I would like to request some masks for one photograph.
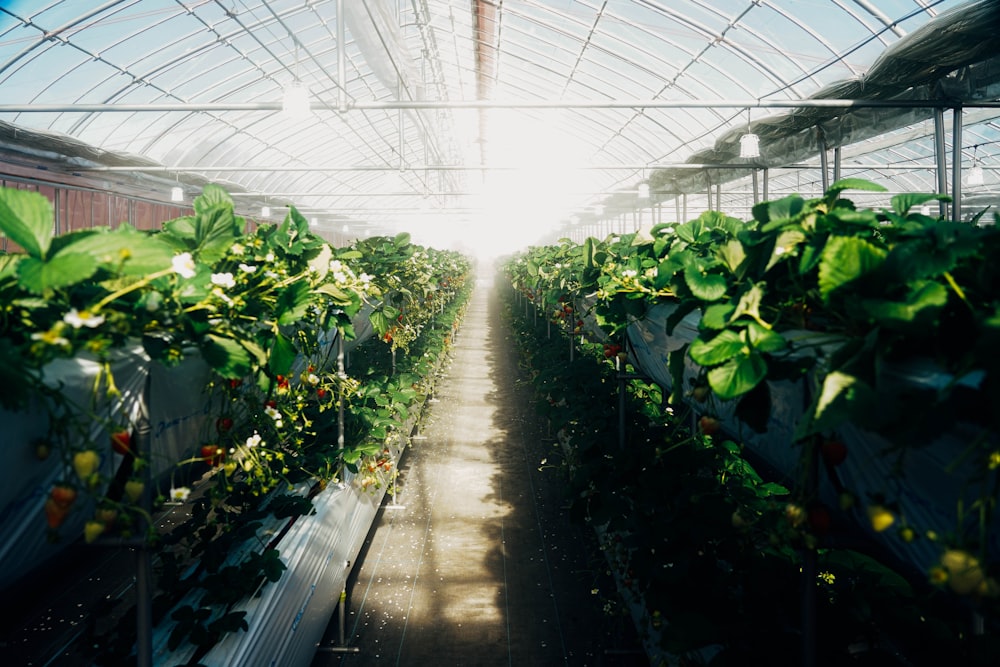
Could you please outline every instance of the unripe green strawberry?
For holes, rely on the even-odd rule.
[[[74,454],[72,461],[73,468],[80,479],[86,483],[90,482],[94,473],[97,469],[100,463],[100,458],[97,452],[93,450],[84,450]]]
[[[142,496],[144,489],[144,483],[140,480],[133,479],[126,482],[124,487],[126,496],[134,503],[138,503]]]
[[[96,540],[105,530],[105,524],[96,520],[91,520],[86,522],[84,529],[84,534],[85,542],[89,544]]]

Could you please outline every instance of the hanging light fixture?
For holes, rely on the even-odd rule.
[[[974,151],[972,165],[968,171],[967,178],[967,185],[974,186],[983,185],[984,181],[984,172],[976,154],[978,148],[978,144],[973,147]]]
[[[184,192],[182,187],[178,186],[171,187],[171,201],[175,202],[179,202],[183,201],[184,197]]]
[[[750,126],[750,110],[748,106],[747,111],[748,117],[747,132],[740,137],[740,158],[756,158],[760,156],[760,143],[759,136],[751,131]]]
[[[306,117],[310,114],[309,88],[299,80],[299,63],[298,44],[296,41],[295,50],[295,70],[294,81],[285,87],[283,92],[282,113],[287,117],[293,119],[301,119]]]
[[[271,214],[271,210],[269,206],[266,205],[261,208],[261,216],[265,218],[269,218]]]
[[[638,198],[644,200],[648,200],[650,196],[650,187],[648,182],[642,181],[638,186]]]

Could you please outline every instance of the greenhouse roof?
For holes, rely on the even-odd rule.
[[[710,206],[747,216],[758,171],[767,167],[767,195],[817,194],[823,185],[821,148],[838,149],[840,174],[874,180],[892,191],[942,191],[934,151],[985,167],[983,185],[964,184],[967,205],[992,205],[997,191],[998,119],[1000,3],[990,0],[231,0],[12,0],[0,5],[0,141],[71,156],[76,169],[141,170],[191,187],[209,180],[224,184],[247,206],[294,204],[322,230],[349,226],[354,233],[408,231],[429,244],[473,238],[495,250],[508,241],[529,244],[572,225],[644,208],[638,185],[648,181],[665,217],[691,206]],[[739,158],[738,142],[749,126],[761,139],[761,158]],[[304,113],[282,108],[287,90],[305,93],[310,107]]]

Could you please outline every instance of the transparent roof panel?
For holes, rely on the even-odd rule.
[[[1000,30],[1000,3],[981,0],[345,0],[342,17],[336,0],[125,0],[100,4],[84,0],[11,0],[0,5],[0,120],[25,130],[58,134],[105,151],[142,159],[145,171],[164,180],[220,181],[248,206],[294,204],[323,225],[425,233],[447,243],[450,234],[500,225],[520,244],[533,242],[546,230],[557,236],[570,219],[610,198],[674,212],[682,209],[673,193],[643,203],[634,197],[639,180],[668,182],[708,204],[703,162],[729,165],[711,172],[719,203],[745,214],[754,199],[748,166],[768,167],[768,194],[822,188],[817,132],[837,139],[828,149],[840,149],[843,173],[878,180],[894,191],[937,188],[934,129],[930,110],[807,110],[813,126],[796,126],[806,109],[768,106],[773,103],[808,104],[814,95],[867,97],[866,78],[873,64],[901,50],[920,67],[899,66],[901,81],[876,88],[883,102],[901,95],[940,99],[943,91],[965,101],[964,126],[956,133],[950,108],[943,110],[949,170],[957,147],[961,169],[975,161],[986,166],[986,183],[964,188],[969,199],[982,203],[997,189],[997,110],[974,103],[994,101],[1000,88],[989,38]],[[959,45],[945,63],[914,39],[930,21]],[[750,166],[732,151],[749,124],[763,132],[765,162]],[[307,87],[311,110],[297,118],[282,111],[283,92],[294,83]],[[93,163],[94,170],[128,167]]]

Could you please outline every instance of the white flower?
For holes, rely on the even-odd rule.
[[[235,281],[232,272],[226,272],[224,273],[215,273],[211,274],[211,280],[212,284],[228,289],[235,286]]]
[[[93,314],[86,310],[78,312],[76,308],[72,308],[63,318],[63,321],[71,325],[76,329],[83,327],[95,328],[105,321],[104,316]]]
[[[272,262],[275,260],[275,256],[272,252],[268,252],[265,257],[266,262]]]
[[[268,270],[267,272],[266,270],[264,275],[268,278],[273,279],[277,279],[278,277],[277,273],[273,271]]]
[[[190,253],[185,252],[174,256],[172,260],[172,270],[184,278],[192,278],[195,274],[195,264]]]
[[[169,493],[170,495],[170,499],[173,501],[183,502],[187,500],[191,493],[191,489],[187,487],[180,487],[178,488],[171,488]]]
[[[347,279],[346,275],[342,272],[337,271],[332,275],[337,283],[345,283]]]
[[[343,267],[342,262],[339,260],[333,259],[335,260],[331,260],[329,267],[331,271],[337,272],[342,271]]]
[[[363,272],[359,277],[360,281],[365,284],[369,284],[372,279],[372,277],[366,273]]]
[[[229,305],[233,305],[233,300],[224,293],[221,287],[216,287],[212,289],[212,294],[219,298]],[[221,320],[216,320],[215,324],[221,323]]]
[[[276,421],[281,419],[281,413],[273,407],[269,406],[265,408],[265,414],[271,418]]]
[[[255,432],[254,434],[246,439],[245,443],[248,448],[252,448],[262,444],[262,438],[259,434]]]
[[[257,269],[257,266],[253,265],[249,265],[244,263],[240,263],[239,266],[240,270],[245,273],[250,274],[254,273]]]
[[[33,340],[38,340],[54,346],[67,346],[70,344],[68,339],[58,335],[52,331],[45,332],[38,332],[32,333],[31,338]]]
[[[244,245],[236,243],[231,246],[231,253],[238,256],[242,256],[245,251]]]
[[[637,275],[637,271],[629,269],[630,270],[624,270],[621,275],[625,278],[633,278]]]
[[[319,382],[319,378],[317,375],[310,373],[306,378],[308,383],[312,386],[316,386]]]

